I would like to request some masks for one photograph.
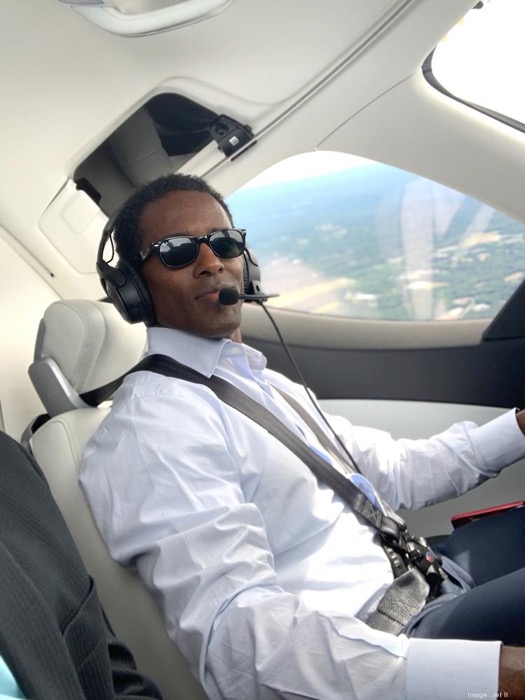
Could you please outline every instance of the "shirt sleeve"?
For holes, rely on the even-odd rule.
[[[447,430],[428,439],[411,440],[407,439],[394,440],[389,433],[375,429],[353,426],[345,418],[329,416],[333,426],[356,460],[362,472],[374,485],[393,509],[404,508],[416,509],[459,496],[490,478],[497,476],[502,469],[525,457],[525,437],[518,426],[514,411],[509,411],[480,427],[471,422],[456,423]]]
[[[250,698],[295,700],[299,698],[371,700],[386,696],[391,700],[422,700],[418,689],[409,691],[409,657],[414,641],[373,630],[356,618],[332,613],[328,600],[326,609],[310,609],[297,596],[277,586],[273,559],[281,554],[271,550],[261,512],[244,494],[257,486],[254,476],[239,473],[237,460],[252,461],[250,453],[235,454],[235,427],[218,411],[201,411],[194,395],[190,398],[177,395],[177,411],[185,413],[185,430],[177,433],[177,445],[167,438],[173,414],[170,397],[157,396],[141,402],[140,411],[129,405],[123,414],[115,409],[86,450],[82,481],[99,527],[114,559],[127,566],[134,565],[163,608],[167,627],[212,700]],[[444,676],[451,672],[440,658],[450,642],[443,640],[433,642],[431,665]],[[463,700],[464,694],[451,695],[434,688],[433,700]],[[484,692],[498,690],[489,683]]]
[[[500,642],[474,642],[463,640],[446,640],[446,644],[442,644],[443,640],[411,639],[407,667],[407,698],[418,698],[418,700],[439,700],[447,698],[492,698],[503,697],[498,693],[499,675],[499,659],[501,646]]]

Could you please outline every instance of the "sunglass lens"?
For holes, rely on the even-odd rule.
[[[197,242],[193,238],[179,237],[164,240],[159,249],[160,258],[166,266],[175,268],[185,266],[191,263],[196,258],[198,246]]]
[[[240,256],[244,250],[244,240],[242,235],[240,232],[233,230],[219,232],[210,238],[210,246],[217,257],[225,259],[234,258]]]

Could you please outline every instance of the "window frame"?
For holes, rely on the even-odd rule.
[[[509,116],[474,102],[464,99],[453,93],[443,86],[433,73],[432,66],[432,60],[437,47],[427,56],[423,63],[422,68],[422,72],[425,79],[429,85],[447,97],[457,102],[475,110],[512,128],[525,134],[525,123]]]

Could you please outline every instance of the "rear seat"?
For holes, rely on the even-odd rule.
[[[155,680],[166,700],[205,700],[206,695],[191,673],[177,647],[168,637],[159,609],[137,575],[121,567],[111,559],[95,525],[78,482],[78,472],[84,446],[109,410],[108,405],[95,408],[88,407],[78,395],[105,384],[124,373],[140,359],[145,345],[144,327],[125,324],[111,304],[81,300],[66,300],[53,303],[45,312],[38,334],[34,361],[29,370],[30,377],[50,418],[34,431],[29,440],[29,446],[45,474],[88,570],[95,580],[103,608],[117,636],[130,647],[141,670]]]

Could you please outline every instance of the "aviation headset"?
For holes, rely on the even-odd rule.
[[[143,322],[147,325],[155,324],[155,314],[153,304],[147,287],[139,273],[130,262],[124,259],[119,259],[113,267],[103,257],[105,247],[118,227],[118,220],[121,209],[120,207],[108,220],[104,228],[98,249],[96,267],[102,286],[108,297],[124,319],[131,324]],[[260,275],[260,268],[254,255],[246,248],[243,254],[243,282],[245,294],[257,294],[261,292]]]

